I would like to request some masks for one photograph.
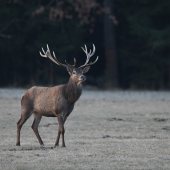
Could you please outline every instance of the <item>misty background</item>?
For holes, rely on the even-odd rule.
[[[93,61],[99,56],[98,62],[91,67],[90,71],[86,74],[87,78],[85,86],[92,86],[102,89],[133,89],[166,90],[170,89],[170,9],[170,0],[160,1],[156,0],[68,0],[5,0],[7,1],[0,0],[0,87],[30,87],[34,85],[52,86],[68,82],[69,76],[66,69],[55,64],[50,60],[42,57],[38,54],[42,47],[46,50],[46,44],[48,44],[51,51],[54,51],[58,60],[63,64],[66,59],[69,64],[73,64],[74,58],[76,58],[78,67],[84,63],[86,59],[86,55],[81,48],[86,44],[88,51],[92,48],[92,44],[95,44],[96,50],[96,54],[90,59]]]

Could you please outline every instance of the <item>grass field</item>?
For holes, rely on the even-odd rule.
[[[153,92],[143,91],[139,92],[125,91],[84,91],[81,97],[75,106],[74,110],[68,118],[65,124],[65,136],[66,148],[61,148],[61,142],[59,147],[53,148],[57,135],[58,127],[57,118],[51,118],[43,117],[39,127],[40,135],[44,142],[45,147],[40,147],[37,139],[31,127],[34,117],[30,117],[21,130],[21,147],[15,146],[16,140],[16,124],[20,117],[21,112],[20,105],[20,97],[27,90],[19,89],[0,89],[0,169],[5,170],[24,170],[47,169],[51,170],[56,169],[60,170],[65,169],[71,169],[75,170],[80,169],[123,170],[166,170],[170,169],[170,92]]]

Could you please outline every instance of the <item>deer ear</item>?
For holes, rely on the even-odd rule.
[[[88,66],[83,69],[83,73],[87,73],[89,71],[90,67],[91,66]]]
[[[67,66],[66,68],[69,74],[71,75],[73,70],[71,67]]]

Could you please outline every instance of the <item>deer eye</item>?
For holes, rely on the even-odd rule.
[[[76,74],[75,70],[74,72],[73,70],[73,74]]]

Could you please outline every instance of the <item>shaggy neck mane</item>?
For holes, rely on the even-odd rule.
[[[82,93],[82,87],[81,83],[79,84],[75,83],[71,78],[71,76],[67,85],[66,83],[65,95],[68,100],[70,103],[74,103],[78,100]]]

